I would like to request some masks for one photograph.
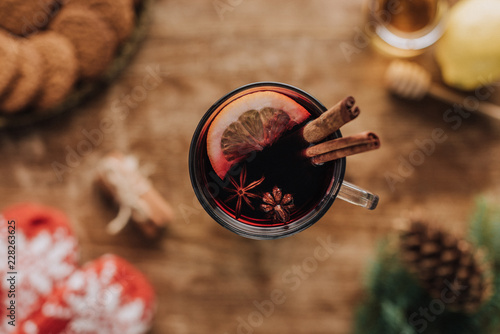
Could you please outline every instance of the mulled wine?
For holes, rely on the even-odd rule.
[[[284,225],[300,218],[315,210],[331,186],[335,165],[332,161],[318,166],[313,164],[310,159],[306,158],[302,153],[309,145],[300,138],[300,130],[307,120],[288,131],[274,143],[260,151],[254,152],[232,167],[223,179],[216,174],[207,156],[203,160],[208,182],[212,185],[217,183],[218,187],[209,187],[209,192],[219,207],[230,216],[244,223],[262,227]]]
[[[224,227],[242,236],[258,239],[271,239],[288,236],[303,230],[315,223],[326,213],[339,193],[342,199],[369,209],[375,208],[378,197],[343,181],[345,169],[344,146],[334,152],[342,155],[319,163],[313,159],[328,157],[332,142],[334,146],[348,144],[346,150],[356,151],[366,151],[371,139],[367,136],[343,138],[338,128],[359,114],[358,108],[353,106],[354,100],[351,96],[328,110],[318,101],[305,92],[285,84],[268,82],[247,85],[232,91],[213,105],[201,120],[194,134],[190,149],[189,168],[193,189],[203,207],[213,219]],[[359,146],[351,146],[353,139]],[[320,143],[312,147],[310,143]]]

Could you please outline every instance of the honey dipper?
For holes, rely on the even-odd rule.
[[[464,96],[454,92],[438,84],[432,82],[431,76],[424,68],[417,64],[412,62],[400,60],[395,60],[389,66],[386,72],[385,81],[387,88],[393,93],[401,97],[414,100],[420,100],[427,94],[439,100],[452,104],[457,104],[462,105],[464,101]],[[495,119],[500,120],[500,107],[491,103],[482,101],[478,101],[478,106],[476,111]]]

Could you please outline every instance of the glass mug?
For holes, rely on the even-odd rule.
[[[447,0],[369,0],[367,3],[368,17],[368,26],[371,30],[373,44],[381,51],[395,56],[404,57],[410,57],[415,56],[421,53],[428,47],[435,43],[443,34],[445,27],[445,21],[448,5]]]
[[[340,158],[317,167],[298,154],[294,154],[302,149],[293,130],[291,135],[279,139],[269,148],[265,148],[260,152],[245,152],[245,157],[222,174],[215,171],[219,161],[211,143],[215,140],[217,146],[219,137],[208,133],[217,133],[220,121],[214,122],[226,107],[237,100],[254,93],[266,93],[292,100],[307,110],[310,115],[303,125],[310,119],[316,118],[327,110],[320,102],[306,92],[286,84],[271,82],[259,82],[240,87],[224,96],[211,107],[202,118],[195,132],[191,143],[189,155],[189,172],[194,191],[203,208],[217,223],[239,235],[255,239],[274,239],[289,236],[310,227],[324,215],[337,197],[354,204],[373,210],[378,205],[378,196],[361,189],[343,180],[346,167],[346,158]],[[342,138],[340,129],[326,139]]]

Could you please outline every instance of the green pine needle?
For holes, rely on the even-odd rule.
[[[484,247],[488,252],[488,256],[494,263],[497,270],[499,270],[500,262],[500,210],[491,208],[488,204],[486,200],[482,199],[478,201],[476,212],[473,217],[470,226],[470,233],[471,241],[479,247]]]
[[[485,200],[480,200],[470,225],[470,239],[478,247],[487,251],[488,260],[492,262],[493,288],[494,292],[490,300],[485,303],[477,313],[471,314],[450,311],[444,302],[438,299],[432,299],[419,285],[416,279],[408,273],[399,258],[396,244],[388,239],[381,242],[377,252],[377,258],[372,264],[366,280],[367,298],[357,311],[354,329],[354,334],[496,334],[500,333],[500,210],[492,208]]]

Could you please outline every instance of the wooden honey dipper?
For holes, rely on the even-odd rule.
[[[463,104],[464,98],[463,96],[448,89],[438,84],[432,82],[431,76],[424,68],[417,64],[412,62],[400,60],[395,60],[389,66],[386,72],[385,81],[387,88],[393,93],[401,97],[414,100],[420,100],[427,94],[439,100],[452,104]],[[500,120],[500,107],[491,103],[479,101],[478,107],[476,111],[495,119]]]

